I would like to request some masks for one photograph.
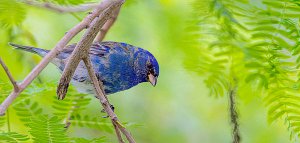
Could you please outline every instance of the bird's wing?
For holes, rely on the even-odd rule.
[[[105,42],[96,42],[91,45],[89,53],[91,55],[101,56],[100,57],[104,56],[110,52],[110,50],[115,49],[119,49],[117,48],[123,49],[124,52],[130,52],[129,48],[133,47],[135,47],[129,44],[118,42],[107,41]],[[75,48],[76,46],[76,44],[77,43],[66,46],[63,50],[63,53],[67,54],[71,54]]]
[[[101,42],[100,46],[101,45],[104,49],[105,50],[107,50],[107,48],[114,49],[116,48],[123,49],[123,51],[127,53],[131,51],[129,49],[133,47],[135,47],[131,45],[126,43],[118,42],[107,41],[105,42]]]
[[[102,57],[109,53],[109,51],[114,47],[110,46],[100,43],[96,42],[98,43],[93,43],[91,47],[90,48],[89,54],[92,55],[93,55],[97,56]]]
[[[113,47],[100,43],[93,43],[90,48],[89,54],[91,55],[95,55],[93,57],[97,56],[98,57],[103,57],[108,54]],[[66,46],[63,50],[57,57],[59,60],[55,63],[59,63],[55,65],[57,65],[62,72],[64,68],[67,61],[66,59],[71,55],[74,50],[76,46],[76,42],[75,44],[73,44]],[[88,74],[86,70],[86,68],[83,62],[81,61],[79,64],[77,69],[73,76],[73,80],[80,82],[83,82],[87,80]]]
[[[92,55],[98,56],[101,57],[105,56],[105,54],[109,53],[109,50],[114,47],[112,47],[98,43],[93,43],[91,47],[90,48],[89,54]],[[71,55],[74,50],[76,46],[76,43],[69,45],[65,47],[61,53],[57,56],[57,58],[62,60],[67,58]]]

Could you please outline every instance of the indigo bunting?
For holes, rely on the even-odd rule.
[[[104,88],[105,94],[112,94],[121,91],[126,90],[140,83],[145,82],[150,82],[154,86],[156,85],[157,79],[159,75],[159,66],[157,61],[153,55],[148,51],[138,47],[133,46],[129,44],[117,42],[112,42],[97,42],[93,43],[90,49],[89,53],[94,70],[98,80],[102,81]],[[90,79],[84,63],[81,61],[78,66],[72,78],[71,83],[76,87],[79,92],[85,93],[94,94],[95,92],[94,88]],[[65,47],[61,53],[55,58],[51,61],[54,65],[56,65],[61,72],[63,71],[66,65],[68,57],[70,56],[76,45],[77,44],[73,44]],[[42,49],[28,46],[24,46],[11,43],[9,44],[16,48],[37,54],[43,58],[49,51],[49,50]]]

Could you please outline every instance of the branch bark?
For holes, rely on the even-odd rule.
[[[75,26],[64,35],[64,36],[56,45],[42,60],[25,78],[19,85],[19,90],[17,91],[12,91],[8,97],[4,100],[0,106],[0,115],[4,115],[8,107],[23,90],[36,78],[39,74],[49,63],[54,57],[56,57],[69,42],[72,38],[85,28],[89,26],[89,25],[95,17],[99,16],[102,11],[110,5],[113,1],[108,0],[104,0],[96,7],[94,11],[90,14],[81,22]]]
[[[119,11],[120,7],[124,2],[124,0],[104,0],[97,6],[93,12],[89,15],[81,22],[70,30],[66,34],[57,44],[43,59],[29,74],[18,87],[20,89],[12,91],[10,95],[4,100],[0,106],[0,114],[3,116],[8,107],[23,90],[31,83],[46,66],[51,60],[59,54],[72,38],[85,28],[87,28],[87,30],[83,36],[80,41],[76,46],[72,54],[69,58],[65,69],[62,75],[57,91],[59,99],[63,99],[67,91],[68,86],[72,76],[78,65],[81,59],[83,60],[88,70],[90,78],[92,79],[96,93],[102,105],[109,116],[114,126],[118,139],[120,143],[124,143],[120,132],[122,132],[130,143],[136,143],[131,135],[120,122],[115,114],[111,108],[110,104],[106,96],[102,87],[102,83],[98,81],[92,66],[88,53],[90,47],[97,34],[105,23],[111,16],[113,11]],[[105,34],[106,33],[102,33],[104,38]],[[12,77],[9,73],[8,77]],[[106,29],[108,30],[110,26]]]
[[[117,117],[116,115],[111,108],[109,101],[108,101],[104,91],[102,87],[102,82],[98,80],[96,76],[90,60],[90,57],[88,56],[86,57],[84,57],[83,60],[86,66],[90,77],[93,83],[96,93],[96,95],[106,112],[110,118],[116,130],[116,135],[117,133],[118,138],[122,138],[121,137],[119,133],[119,130],[123,133],[129,142],[130,143],[135,143],[135,141],[131,135],[130,132],[128,132],[120,122]]]
[[[236,143],[240,143],[241,138],[240,135],[238,119],[238,115],[236,107],[236,91],[237,87],[235,86],[233,87],[231,87],[229,91],[229,101],[230,109],[230,113],[232,128],[232,133],[233,141],[231,142]]]
[[[95,37],[95,42],[99,42],[103,40],[106,35],[108,31],[115,22],[119,14],[120,10],[120,8],[116,8],[113,12],[113,13],[110,19],[108,19],[101,29],[96,38]]]
[[[90,25],[90,26],[84,34],[82,38],[77,44],[74,50],[69,58],[67,63],[62,74],[57,90],[58,99],[64,99],[65,95],[66,95],[69,84],[76,69],[79,63],[83,57],[86,57],[94,39],[95,39],[96,35],[100,29],[110,17],[113,10],[120,7],[122,3],[119,2],[121,1],[113,1],[111,5],[109,5],[107,9],[102,12],[100,16],[95,18]]]
[[[1,58],[0,56],[0,63],[7,75],[14,88],[15,93],[16,92],[19,90],[19,86],[18,86],[16,81],[15,81],[8,68]]]
[[[32,5],[30,6],[45,8],[56,12],[63,13],[82,12],[91,9],[95,8],[99,5],[96,3],[84,4],[76,6],[61,6],[46,2],[43,3],[35,1],[29,0],[24,0],[23,2],[28,5]]]
[[[117,136],[118,138],[119,143],[125,143],[123,139],[122,138],[121,133],[119,129],[114,123],[113,121],[112,123],[113,125]]]
[[[106,20],[110,17],[110,15],[114,9],[119,9],[123,1],[121,0],[121,4],[119,0],[114,4],[109,7],[101,14],[99,18],[95,18],[93,22],[92,22],[80,41],[79,41],[74,50],[69,58],[63,73],[57,89],[58,98],[63,99],[66,95],[69,84],[76,69],[76,68],[81,60],[83,60],[87,68],[90,77],[92,81],[98,98],[103,107],[111,119],[114,126],[115,127],[117,136],[118,136],[119,142],[123,142],[122,138],[120,134],[119,130],[126,136],[127,140],[131,143],[136,143],[131,135],[124,127],[120,122],[117,117],[113,111],[102,87],[103,84],[99,81],[98,80],[96,76],[89,57],[88,52],[93,41],[101,27],[105,24]]]

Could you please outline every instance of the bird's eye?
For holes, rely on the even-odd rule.
[[[147,68],[148,74],[147,72],[148,76],[150,74],[154,75],[154,70],[153,65],[149,63],[148,65],[147,63]]]
[[[147,68],[150,69],[154,68],[153,67],[152,64],[147,64]]]

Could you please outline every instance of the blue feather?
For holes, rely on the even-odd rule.
[[[90,49],[89,54],[91,58],[92,65],[95,70],[97,76],[103,83],[106,94],[112,94],[121,91],[126,90],[139,84],[140,83],[149,81],[148,76],[150,74],[154,75],[156,79],[159,75],[159,66],[157,61],[153,55],[148,51],[141,48],[136,47],[129,44],[116,42],[102,42],[100,43],[93,43]],[[73,76],[72,82],[77,88],[80,92],[89,93],[93,93],[95,92],[85,66],[83,62],[80,62]],[[76,45],[75,43],[64,48],[64,50],[54,59],[52,61],[59,69],[62,72],[66,64],[67,58],[70,56]],[[49,50],[13,44],[10,44],[18,49],[20,49],[35,53],[43,57],[49,52]]]

